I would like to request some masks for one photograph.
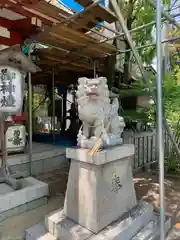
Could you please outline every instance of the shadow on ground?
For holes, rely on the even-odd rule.
[[[67,163],[60,169],[58,169],[50,171],[46,173],[44,173],[38,176],[37,179],[44,182],[48,184],[49,188],[49,193],[51,197],[54,197],[60,195],[60,196],[63,195],[64,197],[66,190],[68,178],[69,168],[69,164]]]
[[[154,175],[151,173],[139,173],[134,175],[134,181],[136,193],[139,200],[142,199],[152,203],[154,207],[155,211],[159,211],[159,181],[158,176]],[[165,203],[166,213],[167,215],[172,217],[174,223],[175,222],[179,222],[180,220],[180,180],[178,179],[166,178],[164,182],[165,188]]]

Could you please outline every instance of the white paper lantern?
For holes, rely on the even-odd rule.
[[[26,139],[26,129],[24,125],[16,125],[9,127],[6,132],[6,143],[7,151],[10,152],[16,152],[23,151],[25,149]]]
[[[24,82],[24,78],[20,71],[16,68],[15,68],[8,66],[0,66],[0,112],[8,112],[13,113],[17,112],[21,109],[23,101],[24,92],[23,90]]]

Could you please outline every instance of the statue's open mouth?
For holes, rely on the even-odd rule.
[[[86,92],[87,96],[99,96],[99,93],[97,87],[91,87],[89,90],[88,88]]]
[[[99,94],[94,92],[89,92],[88,91],[87,96],[99,96]]]

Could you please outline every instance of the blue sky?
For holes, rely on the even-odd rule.
[[[77,3],[73,0],[61,0],[65,5],[72,9],[78,10],[77,11],[82,9],[82,6]]]
[[[77,1],[74,0],[61,0],[65,5],[72,9],[76,9],[74,10],[78,11],[82,9],[82,6],[75,2]]]

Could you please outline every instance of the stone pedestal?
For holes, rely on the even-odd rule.
[[[45,217],[45,223],[40,223],[26,230],[26,240],[37,240],[41,239],[56,240],[60,239],[69,240],[140,240],[155,239],[159,240],[160,232],[160,220],[159,215],[153,212],[153,208],[151,204],[144,202],[136,203],[136,199],[132,176],[132,170],[131,163],[134,152],[134,145],[123,145],[98,152],[94,157],[88,156],[88,150],[82,149],[67,149],[66,153],[67,158],[71,158],[71,163],[65,200],[64,209],[60,209]],[[165,217],[165,231],[167,233],[171,226],[170,218]]]
[[[97,233],[130,209],[136,205],[136,199],[132,176],[132,170],[131,163],[134,152],[134,145],[123,145],[98,152],[94,157],[88,156],[88,150],[84,149],[67,149],[66,154],[67,158],[71,158],[71,166],[69,175],[66,195],[64,207],[64,214],[69,218],[88,229],[94,233]]]

